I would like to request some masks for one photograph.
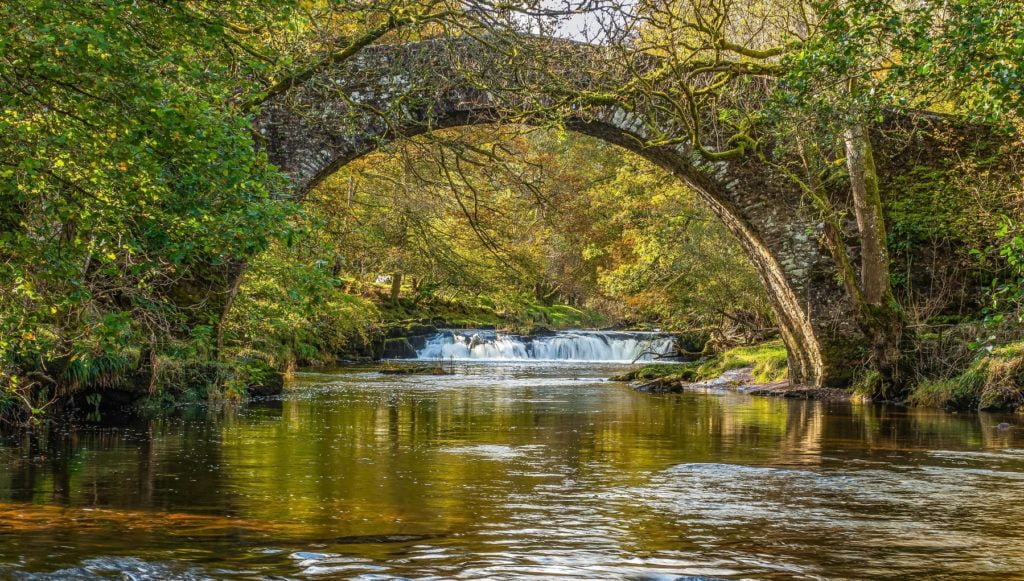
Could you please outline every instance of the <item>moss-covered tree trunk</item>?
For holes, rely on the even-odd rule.
[[[890,281],[890,263],[887,245],[887,235],[878,176],[868,133],[863,125],[855,125],[845,131],[843,136],[852,197],[860,244],[860,289],[854,299],[860,318],[859,322],[870,344],[873,362],[887,390],[901,391],[905,382],[904,352],[907,340],[905,313],[894,297]]]

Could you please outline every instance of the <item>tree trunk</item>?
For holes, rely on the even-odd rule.
[[[861,243],[861,279],[864,298],[869,304],[878,306],[891,297],[889,278],[889,259],[886,242],[887,237],[877,175],[870,143],[863,126],[858,125],[847,130],[844,135],[847,165],[849,170],[854,207]]]
[[[402,273],[396,273],[392,275],[392,284],[390,292],[390,300],[392,303],[396,303],[400,295],[402,282]]]
[[[885,393],[876,395],[889,397],[900,394],[906,380],[904,354],[907,339],[905,314],[893,295],[890,280],[890,268],[883,206],[871,145],[866,129],[860,125],[855,125],[843,133],[855,215],[858,229],[861,253],[860,260],[861,299],[859,307],[862,328],[869,340],[875,367],[882,377]]]
[[[230,310],[237,296],[248,265],[246,262],[239,260],[233,260],[228,266],[228,271],[227,278],[229,282],[229,286],[223,298],[223,304],[216,324],[215,333],[213,360],[220,360],[223,354],[224,338],[224,333]]]

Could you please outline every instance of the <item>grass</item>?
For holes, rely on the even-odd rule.
[[[956,376],[920,382],[910,393],[907,403],[920,406],[945,408],[952,410],[1007,410],[1024,409],[1024,341],[1018,341],[993,349],[990,353],[978,358],[964,371]],[[756,345],[733,348],[711,358],[696,362],[679,364],[665,363],[648,364],[611,379],[622,381],[665,379],[691,382],[712,379],[729,370],[750,367],[756,383],[767,383],[783,379],[788,375],[787,354],[781,341],[772,341]],[[859,376],[853,387],[854,393],[869,394],[877,392],[881,377],[876,371],[868,371]]]
[[[555,305],[551,306],[531,305],[524,314],[534,323],[549,326],[554,329],[561,329],[602,326],[607,322],[605,318],[596,312],[586,311],[567,305]]]
[[[785,379],[788,374],[788,359],[787,352],[781,341],[776,340],[749,346],[737,347],[724,352],[720,355],[703,363],[696,372],[700,379],[710,379],[719,376],[726,371],[747,367],[751,367],[755,382],[766,383]]]
[[[948,378],[925,381],[917,385],[908,397],[908,404],[959,410],[997,410],[1016,409],[1024,405],[1024,340],[994,349],[988,354],[977,359],[961,374]]]
[[[719,355],[700,361],[688,363],[662,363],[648,364],[612,379],[619,381],[650,380],[662,378],[688,382],[703,381],[719,377],[726,371],[748,367],[752,368],[754,379],[757,383],[767,383],[785,379],[788,374],[788,359],[786,350],[781,341],[769,341],[758,345],[738,347],[726,351]]]
[[[598,313],[565,305],[546,306],[535,302],[526,302],[498,309],[493,302],[484,297],[446,300],[434,299],[425,299],[418,301],[403,298],[396,302],[383,300],[378,306],[385,324],[404,323],[416,321],[443,320],[446,326],[461,328],[494,327],[515,332],[525,332],[538,326],[553,329],[585,328],[605,325],[608,321]]]
[[[473,305],[451,301],[434,300],[417,303],[402,298],[398,303],[382,302],[378,307],[385,322],[389,324],[404,322],[435,320],[444,320],[446,324],[454,327],[467,328],[494,326],[500,326],[503,322],[503,318],[492,309],[481,305]]]

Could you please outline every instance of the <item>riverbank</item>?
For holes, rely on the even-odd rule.
[[[757,346],[737,348],[702,361],[685,364],[660,364],[646,365],[609,379],[631,383],[635,390],[651,393],[678,393],[684,391],[730,390],[752,395],[834,401],[869,400],[878,401],[870,384],[864,380],[846,389],[816,387],[791,384],[786,377],[785,351],[780,344],[767,343]],[[1019,411],[1024,409],[1024,341],[1018,341],[986,352],[976,357],[963,372],[948,377],[923,380],[912,386],[902,399],[887,402],[918,407],[939,408],[949,411]]]
[[[645,365],[624,374],[609,378],[613,381],[629,382],[635,390],[650,393],[666,393],[722,391],[735,391],[751,395],[803,399],[815,399],[833,401],[848,401],[855,396],[848,390],[791,384],[788,378],[787,353],[781,341],[769,341],[758,345],[737,347],[707,358],[687,363],[658,363]]]
[[[648,393],[670,393],[693,392],[701,393],[731,391],[750,395],[785,398],[831,401],[849,401],[856,397],[851,391],[834,388],[819,388],[803,385],[792,385],[788,379],[780,379],[766,382],[757,380],[752,365],[725,371],[715,378],[698,381],[687,381],[676,378],[662,377],[651,380],[634,381],[630,384],[635,390]]]
[[[788,355],[785,347],[779,339],[754,345],[736,347],[718,354],[709,355],[693,361],[678,363],[650,363],[610,379],[618,381],[658,380],[666,385],[705,382],[717,378],[730,371],[748,368],[753,381],[767,384],[785,379],[788,374]]]

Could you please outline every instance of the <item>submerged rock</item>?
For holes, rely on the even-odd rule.
[[[426,365],[422,366],[415,366],[388,368],[383,368],[378,371],[384,375],[451,375],[450,371],[446,370],[440,365]]]

